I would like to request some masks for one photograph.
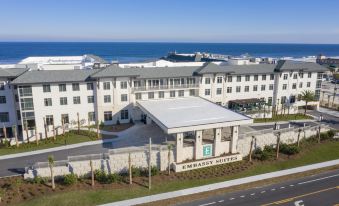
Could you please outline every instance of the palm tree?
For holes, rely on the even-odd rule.
[[[249,162],[252,162],[252,150],[255,138],[255,136],[252,136],[252,139],[250,145],[249,158]]]
[[[171,155],[171,153],[172,145],[170,144],[167,145],[168,151],[168,175],[170,175],[171,167],[170,159]]]
[[[51,176],[52,184],[52,188],[54,191],[55,187],[54,174],[53,168],[54,166],[54,158],[51,154],[49,157],[48,155],[48,160]]]
[[[39,143],[39,136],[38,131],[36,126],[34,127],[36,140],[36,145],[40,144]]]
[[[281,133],[279,132],[275,135],[277,136],[276,151],[276,159],[280,158],[279,157],[280,142],[280,137]]]
[[[94,180],[94,174],[93,163],[91,159],[90,161],[91,175],[91,185],[93,188],[95,183]]]
[[[301,94],[301,100],[305,101],[305,109],[304,114],[306,117],[307,108],[308,104],[310,101],[314,101],[315,97],[315,96],[314,92],[313,92],[309,90],[305,90],[307,91],[303,91]]]
[[[302,129],[300,128],[298,130],[298,134],[297,145],[299,148],[300,144],[300,137]]]
[[[131,154],[130,152],[128,157],[129,171],[129,184],[132,184],[133,180],[132,182],[132,165],[131,158]]]
[[[79,113],[77,113],[77,122],[78,134],[80,134],[80,124]]]

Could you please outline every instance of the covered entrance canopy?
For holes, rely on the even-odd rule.
[[[252,119],[248,117],[229,110],[221,106],[206,100],[199,97],[189,97],[185,98],[141,101],[137,101],[137,104],[141,110],[167,133],[172,134],[181,132],[201,130],[223,127],[227,127],[252,123]]]

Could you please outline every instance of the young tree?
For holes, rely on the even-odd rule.
[[[9,141],[7,139],[7,130],[3,122],[3,130],[4,138],[5,142]]]
[[[101,138],[100,137],[99,132],[99,124],[97,120],[96,125],[97,129],[96,133],[97,131],[97,139]]]
[[[28,124],[27,119],[24,123],[25,132],[26,134],[27,142],[30,143],[29,135],[28,130]]]
[[[48,138],[47,129],[46,119],[47,118],[43,117],[44,124],[45,138],[47,139]]]
[[[91,186],[94,187],[95,183],[94,178],[94,174],[93,163],[91,159],[90,161],[91,175]]]
[[[318,143],[322,142],[321,141],[321,125],[319,125],[318,130]]]
[[[172,145],[170,144],[167,145],[168,153],[168,175],[170,175],[171,168],[171,164],[170,159],[171,155]]]
[[[36,125],[34,128],[35,132],[36,144],[37,145],[39,145],[39,136],[38,131]]]
[[[280,142],[280,137],[281,133],[279,132],[275,135],[277,136],[276,151],[276,159],[280,158],[279,157]]]
[[[12,131],[13,131],[16,143],[16,147],[19,147],[19,143],[18,138],[17,129],[16,125],[13,125],[12,127]]]
[[[49,157],[48,155],[48,162],[50,170],[52,184],[52,188],[54,191],[55,187],[54,174],[54,157],[50,155]]]
[[[62,118],[61,122],[62,120],[62,128],[63,136],[65,136],[65,130],[64,119]]]
[[[300,145],[300,137],[302,129],[300,127],[298,130],[297,146],[298,148]]]
[[[131,158],[131,154],[130,152],[128,157],[129,171],[129,184],[132,184],[132,167]]]
[[[55,142],[56,138],[56,132],[54,122],[53,120],[53,129],[52,127],[53,131],[53,139]]]
[[[79,113],[77,113],[77,124],[78,130],[78,134],[80,134],[80,124]]]
[[[252,136],[252,139],[250,145],[249,158],[249,162],[252,162],[252,151],[254,143],[255,137],[256,136]]]
[[[309,102],[314,101],[315,97],[315,96],[314,92],[313,92],[309,90],[305,90],[307,91],[303,91],[301,94],[301,100],[305,101],[305,108],[304,115],[306,116],[307,109],[308,105]]]

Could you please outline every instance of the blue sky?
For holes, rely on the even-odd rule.
[[[228,0],[89,0],[0,0],[0,41],[127,41],[160,42],[247,42],[255,43],[259,42],[268,43],[339,43],[339,0],[333,0]]]

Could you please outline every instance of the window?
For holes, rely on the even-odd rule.
[[[286,80],[288,79],[288,74],[284,74],[283,79]]]
[[[298,74],[297,76],[297,74],[293,74],[293,79],[297,79]]]
[[[43,85],[43,91],[44,93],[51,92],[51,90],[50,85]]]
[[[286,102],[286,96],[282,96],[281,99],[281,104],[285,104]]]
[[[88,121],[91,122],[95,121],[95,112],[88,112]]]
[[[72,90],[75,91],[80,91],[80,88],[79,83],[72,83]]]
[[[45,98],[44,101],[44,106],[52,106],[52,99],[50,98]]]
[[[222,88],[217,88],[216,93],[217,95],[221,95],[222,93]]]
[[[292,85],[292,89],[296,89],[297,86],[296,83],[293,83]]]
[[[53,125],[53,121],[54,123],[53,119],[53,115],[46,115],[45,119],[46,123],[47,126],[52,125]]]
[[[274,80],[274,74],[270,74],[270,80]]]
[[[94,103],[94,96],[87,96],[87,102],[90,103]]]
[[[0,96],[0,104],[6,104],[6,96]]]
[[[258,86],[256,85],[253,86],[253,91],[258,91]]]
[[[161,98],[164,98],[164,91],[159,91],[158,95],[160,99]]]
[[[322,79],[323,75],[322,73],[317,73],[317,79]]]
[[[140,100],[142,96],[141,93],[135,93],[135,98],[136,100]]]
[[[141,87],[141,82],[139,81],[135,81],[133,82],[134,86],[135,87]]]
[[[241,86],[236,86],[236,91],[237,93],[241,92]]]
[[[258,81],[258,75],[254,75],[254,81]]]
[[[129,117],[128,110],[121,110],[120,114],[121,116],[121,120],[125,120],[130,118]]]
[[[232,78],[233,80],[232,76],[227,76],[227,80],[228,82],[232,82]]]
[[[178,92],[178,96],[181,97],[185,96],[184,95],[184,90],[179,90]]]
[[[5,89],[5,85],[2,81],[0,84],[0,90],[4,90]]]
[[[227,93],[232,93],[232,87],[227,87]]]
[[[33,100],[32,98],[22,98],[21,101],[21,109],[24,110],[32,110],[34,109]]]
[[[122,81],[124,82],[120,82],[120,88],[123,89],[127,89],[127,81]]]
[[[93,90],[93,83],[87,83],[87,90]]]
[[[128,101],[127,94],[121,94],[121,102],[127,102]]]
[[[310,87],[311,86],[311,82],[307,82],[307,87]]]
[[[170,97],[175,97],[175,91],[173,90],[171,91],[170,92]]]
[[[246,75],[245,77],[245,81],[250,81],[250,75]]]
[[[270,107],[272,104],[272,97],[268,97],[268,102],[267,102]]]
[[[67,97],[60,97],[60,105],[67,105]]]
[[[0,112],[0,122],[4,122],[2,123],[6,122],[9,122],[9,113],[7,112]]]
[[[294,96],[290,96],[290,103],[295,103],[296,97]]]
[[[273,90],[274,89],[274,85],[272,84],[269,85],[269,90]]]
[[[110,90],[110,82],[103,82],[103,89],[106,90]]]
[[[105,111],[104,114],[104,121],[112,121],[112,112],[110,111]]]
[[[20,97],[28,96],[32,96],[32,87],[30,86],[20,86],[19,89],[19,93]]]
[[[261,91],[265,91],[266,87],[266,85],[261,85]]]
[[[304,73],[300,72],[302,73],[299,73],[299,77],[302,78],[304,77]]]
[[[195,96],[196,94],[195,95],[195,90],[194,89],[190,89],[189,92],[190,97],[191,96]]]
[[[104,103],[110,103],[111,101],[111,95],[104,95]]]
[[[241,76],[237,76],[237,82],[241,82]]]
[[[266,80],[266,75],[262,75],[262,80]]]
[[[148,99],[154,99],[154,92],[148,92]]]
[[[59,92],[65,92],[66,90],[66,84],[59,84]]]
[[[61,120],[63,123],[64,124],[69,124],[69,115],[67,114],[61,114]]]
[[[299,84],[299,88],[302,88],[303,87],[303,83],[301,81]]]
[[[76,96],[74,97],[73,98],[73,104],[80,104],[81,103],[80,100],[80,96]]]
[[[205,89],[205,96],[209,96],[210,94],[210,89]]]
[[[244,91],[247,92],[249,92],[249,86],[245,86],[245,87]]]
[[[312,77],[312,73],[310,72],[308,72],[308,78],[311,78]]]
[[[205,78],[205,84],[210,84],[210,78]]]
[[[322,80],[317,80],[316,85],[317,90],[318,89],[321,88]]]
[[[217,77],[217,83],[222,83],[222,77]]]
[[[282,90],[286,90],[287,88],[287,84],[283,84]]]

